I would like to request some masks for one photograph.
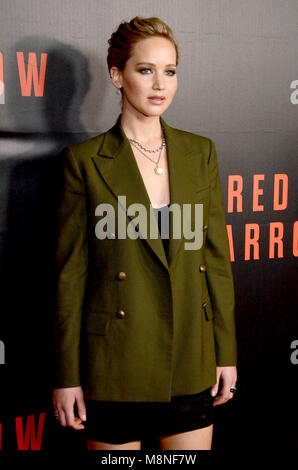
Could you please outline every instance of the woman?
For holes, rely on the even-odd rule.
[[[141,449],[141,439],[152,434],[158,435],[161,449],[211,449],[213,427],[213,407],[233,398],[237,380],[233,281],[216,151],[211,139],[171,127],[161,117],[173,100],[177,87],[178,50],[170,28],[158,18],[137,18],[122,23],[109,41],[108,66],[113,85],[123,94],[122,111],[113,127],[105,133],[64,149],[62,183],[59,210],[59,227],[56,263],[57,271],[57,311],[55,327],[55,370],[53,402],[57,418],[61,424],[78,430],[85,428],[88,449]],[[200,236],[199,244],[187,246],[188,232],[180,230],[186,214],[190,229]],[[158,231],[157,236],[148,236],[149,226]]]

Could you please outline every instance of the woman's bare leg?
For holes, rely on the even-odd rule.
[[[211,425],[206,427],[182,433],[159,436],[160,448],[164,450],[210,450],[212,445],[213,425],[212,423]]]
[[[135,441],[130,442],[122,444],[114,444],[97,441],[89,439],[86,440],[88,450],[140,450],[141,448],[141,440]]]

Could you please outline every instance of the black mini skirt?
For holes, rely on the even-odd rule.
[[[120,444],[154,437],[185,432],[206,427],[213,424],[214,414],[214,409],[213,404],[214,398],[210,393],[211,388],[195,394],[172,397],[171,402],[126,402],[104,401],[85,400],[87,416],[85,423],[85,434],[87,439],[114,444]]]

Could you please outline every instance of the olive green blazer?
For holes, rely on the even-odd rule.
[[[172,396],[198,393],[216,383],[216,366],[232,366],[237,364],[234,310],[234,289],[222,193],[215,146],[211,139],[171,127],[161,118],[167,144],[171,204],[203,204],[203,245],[198,250],[186,250],[184,243],[190,240],[170,238],[168,260],[159,234],[155,239],[145,235],[139,226],[139,238],[118,238],[117,211],[123,211],[127,225],[136,217],[128,214],[127,208],[135,202],[142,203],[150,215],[150,201],[129,141],[121,127],[121,113],[111,129],[97,136],[63,149],[61,163],[56,260],[57,289],[54,334],[55,343],[53,384],[54,388],[82,386],[85,398],[112,401],[152,401],[169,402]],[[109,238],[99,239],[94,228],[100,219],[96,207],[102,203],[108,203],[114,207],[116,218],[115,229],[109,230]],[[126,195],[126,207],[119,207],[117,198]]]

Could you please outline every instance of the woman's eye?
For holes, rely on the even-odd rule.
[[[176,74],[176,71],[172,70],[170,70],[166,71],[171,73],[171,77],[172,76]],[[151,71],[151,69],[149,68],[143,68],[145,69],[140,69],[140,72],[143,73],[143,72],[148,70]]]

